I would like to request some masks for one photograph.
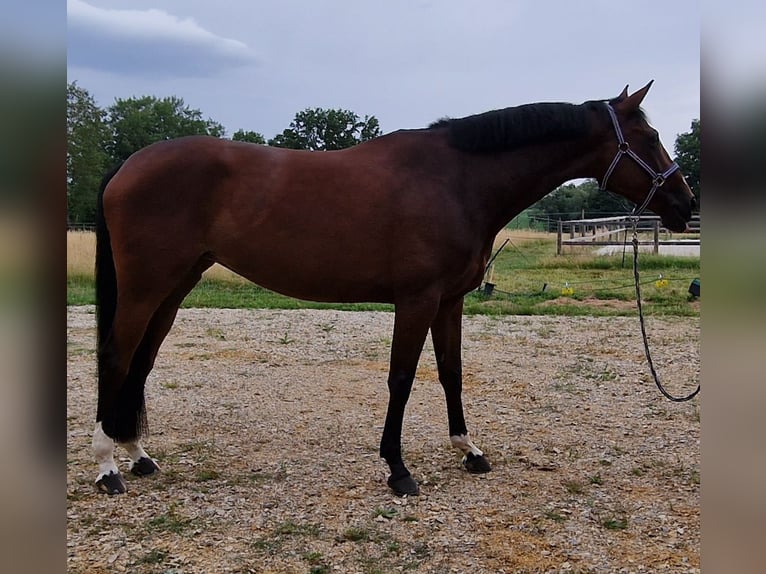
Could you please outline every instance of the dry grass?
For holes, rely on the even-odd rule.
[[[537,241],[549,239],[554,241],[556,238],[556,233],[552,233],[530,230],[522,230],[502,229],[495,238],[494,247],[495,249],[499,248],[506,239],[510,239],[513,244],[518,245],[532,241]]]
[[[95,233],[88,231],[67,231],[67,275],[92,276],[94,271],[95,259]]]

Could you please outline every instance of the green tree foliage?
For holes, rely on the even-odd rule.
[[[324,151],[344,149],[374,138],[381,134],[378,120],[373,116],[366,116],[362,119],[356,114],[348,110],[314,108],[298,112],[289,127],[268,142],[270,146],[317,151]]]
[[[207,135],[222,137],[226,131],[222,125],[210,119],[203,119],[202,113],[185,105],[183,99],[173,96],[160,99],[153,96],[144,96],[139,98],[117,99],[113,105],[108,108],[108,124],[112,132],[112,138],[107,145],[107,150],[115,162],[124,161],[133,153],[154,142],[190,135]]]
[[[684,174],[689,185],[697,198],[699,203],[701,199],[700,176],[700,120],[696,119],[692,121],[690,131],[679,135],[676,140],[675,145],[676,161]]]
[[[239,128],[232,136],[232,141],[241,141],[251,143],[262,144],[262,145],[266,144],[266,140],[264,136],[258,132],[250,131],[246,131]]]
[[[609,192],[599,190],[596,180],[588,180],[579,184],[568,183],[558,188],[536,203],[529,211],[531,216],[536,219],[547,220],[549,229],[554,230],[558,220],[578,219],[582,217],[600,217],[628,213],[632,208],[632,204],[623,198]]]
[[[69,223],[89,223],[95,221],[96,199],[99,184],[109,161],[109,157],[104,147],[109,138],[109,131],[105,121],[105,112],[97,106],[92,96],[84,89],[71,82],[67,87],[67,143],[66,166],[67,188],[67,214]]]

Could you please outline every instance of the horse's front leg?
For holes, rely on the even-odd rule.
[[[428,330],[438,307],[438,299],[425,297],[409,303],[396,303],[395,321],[391,351],[390,368],[388,380],[389,401],[380,448],[380,455],[388,463],[391,473],[388,479],[388,484],[396,495],[417,495],[419,491],[417,483],[412,477],[403,460],[401,449],[401,438],[404,412],[412,387],[418,362]]]
[[[432,337],[440,381],[444,389],[447,406],[449,430],[451,444],[464,454],[463,463],[468,471],[474,473],[484,473],[490,471],[491,467],[483,453],[470,439],[465,422],[462,401],[462,374],[461,351],[463,297],[458,299],[442,303],[431,327]]]

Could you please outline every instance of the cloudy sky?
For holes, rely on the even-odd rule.
[[[633,91],[654,78],[655,84],[643,105],[670,150],[677,134],[689,130],[692,119],[700,117],[700,20],[697,0],[647,0],[637,3],[608,0],[325,0],[67,0],[67,78],[89,91],[104,108],[116,99],[142,95],[175,96],[225,126],[228,136],[238,129],[258,131],[269,138],[286,128],[297,112],[308,107],[342,108],[378,117],[384,132],[424,126],[442,116],[458,117],[519,104],[542,101],[582,101],[616,96],[627,83]]]

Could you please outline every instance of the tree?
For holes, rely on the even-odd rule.
[[[234,141],[240,141],[265,145],[266,144],[266,140],[263,135],[257,132],[251,131],[247,131],[240,129],[233,134],[232,139]]]
[[[221,138],[226,133],[222,125],[210,119],[205,120],[199,110],[192,109],[185,105],[183,99],[173,96],[160,99],[153,96],[144,96],[139,98],[117,99],[113,105],[108,108],[108,123],[112,131],[112,138],[107,145],[107,150],[115,162],[124,161],[133,153],[154,142],[190,135],[209,135]]]
[[[108,166],[109,158],[104,148],[109,132],[105,120],[105,112],[97,106],[93,97],[84,89],[70,82],[67,86],[67,143],[66,166],[67,192],[67,217],[69,223],[89,223],[95,221],[96,199],[101,179]]]
[[[582,217],[604,217],[619,214],[627,214],[632,208],[632,204],[620,196],[599,189],[598,183],[594,180],[587,180],[579,184],[569,183],[561,186],[534,204],[530,210],[530,215],[535,218],[547,220],[549,231],[555,230],[556,223],[559,219],[563,220],[578,219]]]
[[[687,182],[698,200],[698,206],[701,199],[700,178],[700,120],[696,119],[692,121],[690,131],[677,136],[675,144],[676,161],[686,178]]]
[[[378,120],[373,116],[366,116],[362,119],[356,114],[348,110],[336,109],[309,108],[301,112],[298,112],[288,128],[270,140],[268,144],[272,146],[279,147],[317,151],[337,150],[351,147],[359,143],[378,137],[381,133]]]

